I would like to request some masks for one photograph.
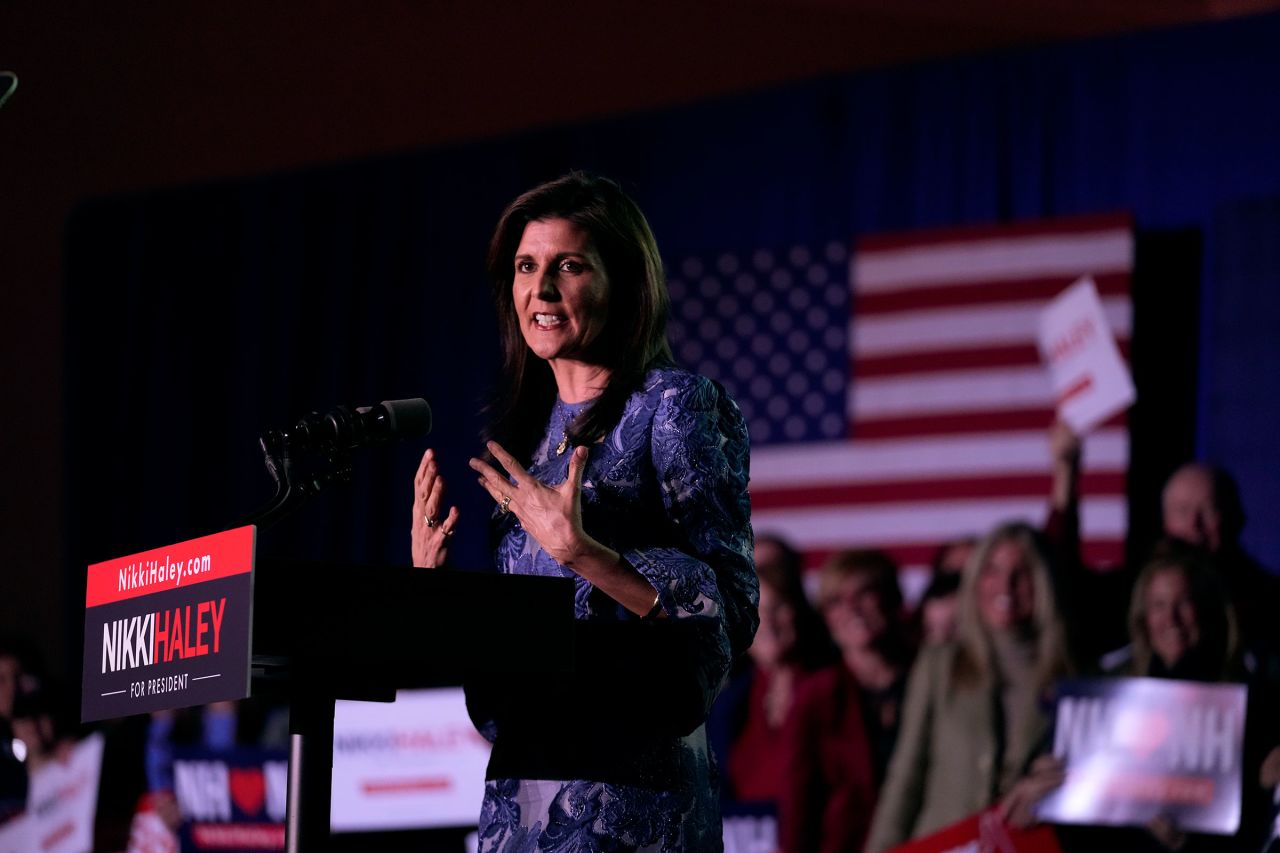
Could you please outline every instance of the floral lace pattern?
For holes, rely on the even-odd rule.
[[[733,658],[747,649],[757,625],[758,586],[754,569],[748,493],[748,440],[744,421],[735,403],[714,382],[674,367],[650,370],[640,391],[632,395],[615,430],[591,447],[583,485],[583,524],[594,538],[619,551],[653,586],[667,617],[694,621],[700,654],[696,665],[709,709]],[[680,742],[683,784],[676,790],[659,790],[582,780],[490,780],[487,785],[479,826],[481,851],[608,851],[619,850],[674,851],[720,849],[718,802],[704,730],[700,727]],[[551,558],[524,532],[512,515],[494,514],[495,561],[502,572],[571,577],[575,582],[575,616],[587,620],[639,619]],[[562,483],[567,475],[569,453],[555,453],[569,422],[590,404],[556,405],[528,470],[544,484]]]

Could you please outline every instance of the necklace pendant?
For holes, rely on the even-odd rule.
[[[562,455],[567,448],[569,441],[567,435],[562,437],[562,438],[556,449],[557,456]]]

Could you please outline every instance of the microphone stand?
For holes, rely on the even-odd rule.
[[[294,686],[289,691],[289,729],[290,735],[286,811],[286,852],[291,853],[327,849],[330,836],[335,697],[320,690],[303,689],[302,685],[317,684],[320,680],[293,673]],[[350,482],[353,470],[350,450],[328,445],[313,451],[293,448],[291,439],[299,431],[268,431],[260,440],[266,467],[276,486],[275,493],[269,502],[244,519],[238,526],[253,524],[263,529],[273,525],[331,484]]]
[[[239,522],[236,526],[256,525],[261,529],[267,529],[333,483],[350,483],[353,470],[350,450],[331,445],[324,446],[316,452],[298,451],[292,448],[295,431],[270,430],[260,438],[266,468],[275,485],[275,494],[266,504]]]

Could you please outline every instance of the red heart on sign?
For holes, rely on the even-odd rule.
[[[1164,743],[1171,731],[1171,724],[1167,714],[1154,710],[1134,710],[1118,713],[1115,723],[1116,741],[1140,757],[1145,759]]]
[[[244,814],[248,816],[257,815],[262,809],[265,793],[264,777],[260,768],[229,768],[229,782],[232,799]]]

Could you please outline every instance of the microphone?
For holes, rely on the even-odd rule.
[[[18,81],[17,75],[11,71],[0,71],[0,108],[17,89]]]
[[[382,401],[377,406],[352,408],[341,406],[324,415],[313,412],[302,418],[294,427],[279,434],[285,446],[291,449],[310,448],[323,451],[341,451],[427,435],[432,428],[432,415],[428,403],[422,398]]]

